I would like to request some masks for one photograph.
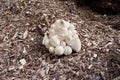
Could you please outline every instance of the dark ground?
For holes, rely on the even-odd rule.
[[[107,14],[102,15],[95,12],[92,12],[90,8],[85,6],[79,7],[77,7],[75,2],[74,1],[70,1],[48,0],[0,0],[0,80],[120,80],[120,14],[114,15],[105,15]],[[55,20],[61,18],[62,18],[66,20],[77,24],[77,30],[79,34],[82,44],[82,50],[78,53],[73,53],[72,55],[59,57],[50,55],[47,49],[41,44],[44,32],[46,31]],[[25,64],[23,69],[19,69],[20,65],[21,65],[19,60],[24,59],[28,62]]]

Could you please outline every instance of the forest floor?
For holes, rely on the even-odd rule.
[[[99,14],[97,13],[92,11],[89,7],[85,6],[80,6],[78,7],[74,1],[58,0],[0,0],[0,80],[120,80],[120,44],[120,14],[114,15]],[[50,54],[49,53],[47,49],[42,44],[42,38],[43,40],[44,33],[56,19],[63,19],[77,24],[77,30],[82,43],[82,49],[79,53],[74,53],[68,56],[54,56]],[[21,66],[21,62],[19,61],[23,59],[27,62],[26,63],[22,68]]]

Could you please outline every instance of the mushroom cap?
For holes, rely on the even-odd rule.
[[[49,48],[49,52],[52,53],[54,53],[54,47],[50,46]]]
[[[70,55],[72,52],[72,48],[68,46],[65,46],[64,49],[64,54],[66,55]]]
[[[80,39],[74,39],[70,41],[68,45],[71,47],[72,47],[73,50],[77,52],[79,52],[81,49],[81,43]]]
[[[65,54],[66,55],[70,55],[72,52],[73,49],[74,51],[79,52],[81,49],[81,42],[78,35],[76,29],[75,31],[76,26],[75,28],[74,24],[69,23],[69,22],[62,19],[59,19],[55,21],[56,22],[52,24],[48,31],[48,33],[46,33],[43,39],[42,45],[43,44],[45,45],[48,50],[49,48],[49,52],[55,55],[61,55]]]
[[[64,41],[62,41],[60,45],[64,47],[66,46],[66,42]]]
[[[51,36],[49,42],[50,40],[50,45],[55,47],[60,45],[60,42],[57,36]]]
[[[64,51],[64,48],[61,46],[57,46],[55,49],[55,55],[63,55]]]
[[[42,44],[46,46],[47,49],[50,45],[49,42],[49,39],[47,35],[45,35],[43,39]]]

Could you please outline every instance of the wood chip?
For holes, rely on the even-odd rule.
[[[17,37],[18,33],[17,31],[12,38],[13,41],[16,37]]]
[[[21,59],[20,62],[23,66],[24,65],[26,64],[26,60],[25,59]]]
[[[94,65],[90,64],[88,68],[88,69],[92,69],[90,68]]]
[[[23,37],[23,39],[26,39],[28,35],[28,29],[24,32]]]

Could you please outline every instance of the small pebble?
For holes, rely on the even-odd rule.
[[[31,38],[31,41],[34,41],[34,38]]]
[[[97,54],[93,54],[93,57],[96,58],[97,56]]]
[[[18,67],[20,68],[18,69],[23,69],[23,65],[22,65]]]
[[[20,62],[23,66],[24,65],[26,64],[26,60],[25,59],[21,59]]]
[[[15,67],[14,66],[10,66],[8,70],[10,71],[15,69]]]
[[[44,77],[45,75],[45,70],[43,68],[40,72],[41,76]]]

